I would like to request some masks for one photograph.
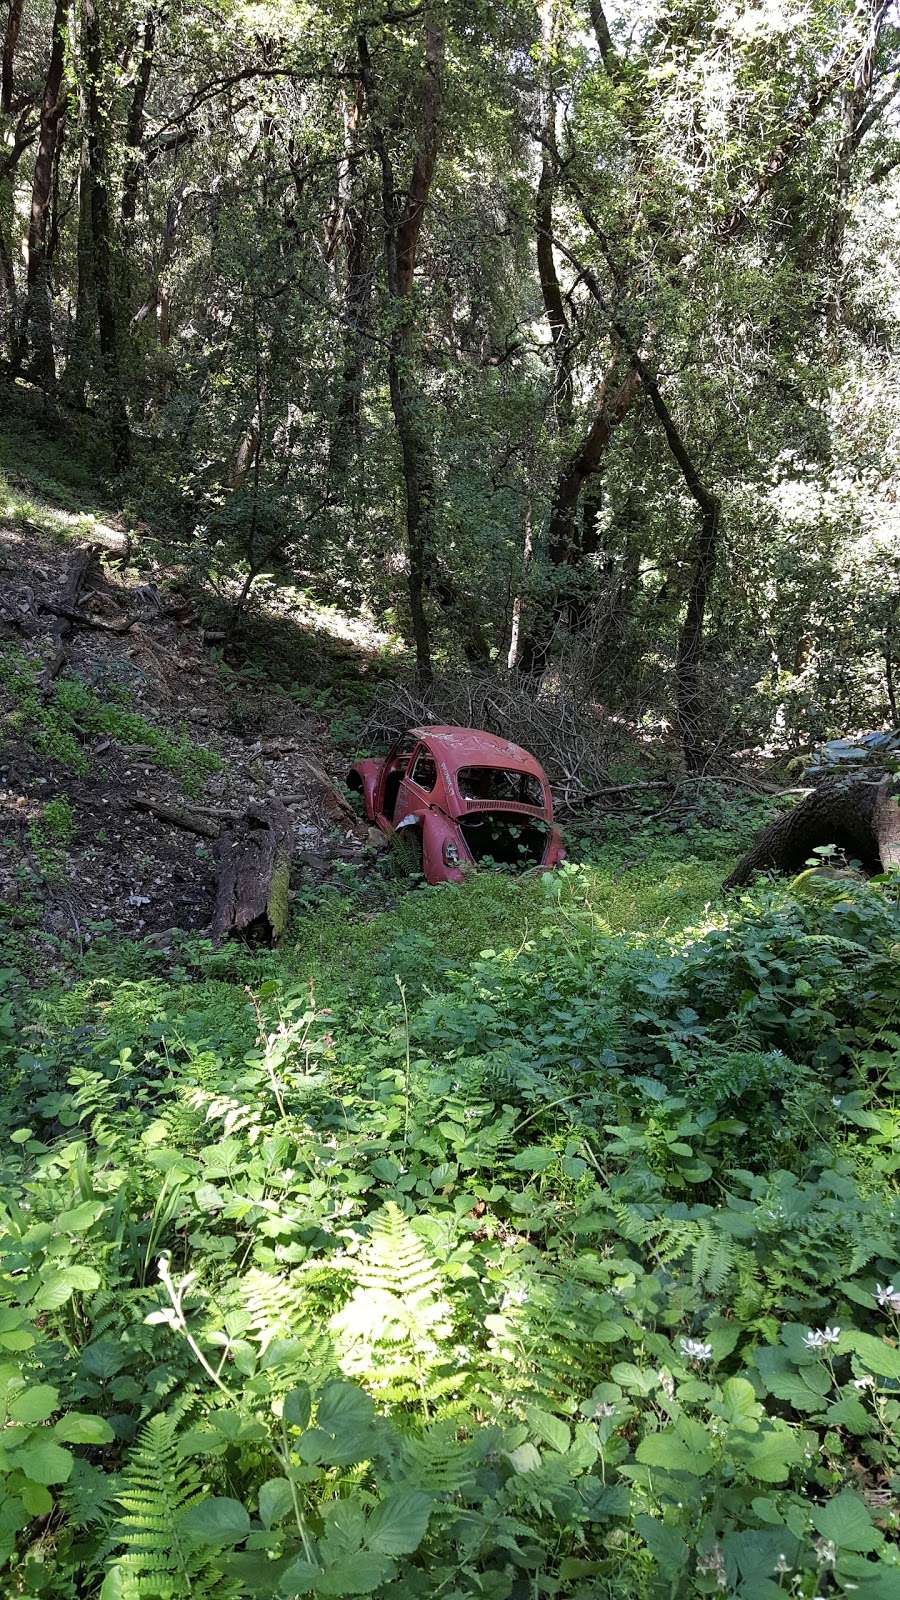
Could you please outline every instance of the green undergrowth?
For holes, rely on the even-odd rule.
[[[414,891],[387,912],[366,914],[357,895],[303,907],[277,957],[185,944],[154,977],[138,945],[94,956],[71,987],[30,996],[7,970],[0,1043],[6,1091],[0,1110],[0,1402],[4,1407],[0,1549],[9,1594],[95,1600],[324,1596],[636,1597],[900,1596],[900,1240],[897,1192],[900,1074],[899,885],[813,875],[725,900],[715,890],[727,863],[708,850],[652,839],[597,848],[594,861],[524,882],[484,874],[462,888]]]
[[[192,742],[188,737],[159,729],[131,709],[124,691],[114,700],[104,699],[74,676],[60,677],[47,695],[39,687],[41,664],[18,650],[0,648],[0,686],[13,702],[0,728],[0,738],[25,740],[42,754],[83,777],[91,771],[90,740],[108,737],[123,745],[145,747],[151,761],[175,774],[188,794],[199,794],[205,775],[221,768],[221,759],[213,752]]]

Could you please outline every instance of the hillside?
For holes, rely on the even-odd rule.
[[[230,609],[183,568],[168,566],[119,525],[110,525],[82,490],[79,511],[67,510],[52,497],[64,491],[51,481],[45,497],[16,472],[0,483],[0,714],[6,731],[0,761],[0,798],[5,822],[0,847],[0,895],[8,924],[34,953],[62,941],[81,948],[108,934],[131,937],[201,931],[209,922],[215,887],[214,839],[229,818],[241,814],[250,800],[274,793],[288,797],[297,846],[296,887],[326,881],[334,862],[359,863],[372,856],[365,829],[341,810],[340,794],[328,787],[342,778],[347,756],[334,747],[328,715],[335,680],[362,685],[380,642],[375,630],[356,629],[359,645],[336,634],[341,621],[292,595],[255,609],[255,629],[286,634],[277,681],[254,659],[252,627],[233,666],[222,651]],[[76,602],[66,604],[65,587],[89,553],[90,563]]]

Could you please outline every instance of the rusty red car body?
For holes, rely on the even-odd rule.
[[[413,728],[381,759],[360,760],[348,773],[348,785],[361,792],[367,818],[389,838],[401,832],[421,843],[421,869],[428,883],[459,882],[481,861],[523,868],[532,866],[555,867],[565,856],[560,830],[554,822],[550,787],[542,767],[533,755],[514,743],[481,730],[445,725]]]

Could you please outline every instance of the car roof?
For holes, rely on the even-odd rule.
[[[514,743],[485,731],[453,725],[428,725],[410,729],[410,733],[420,738],[445,760],[455,770],[468,765],[510,765],[528,771],[544,779],[543,769],[531,753]]]

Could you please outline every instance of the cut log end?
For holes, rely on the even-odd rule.
[[[288,917],[290,876],[293,842],[293,830],[290,815],[280,800],[252,803],[244,815],[222,835],[218,849],[219,874],[211,934],[216,943],[228,936],[237,936],[251,943],[274,945],[284,932]]]
[[[816,849],[832,844],[858,863],[870,875],[900,864],[900,780],[890,773],[879,776],[845,776],[826,779],[791,811],[775,818],[722,884],[725,890],[746,885],[757,871],[795,872],[801,870]]]

